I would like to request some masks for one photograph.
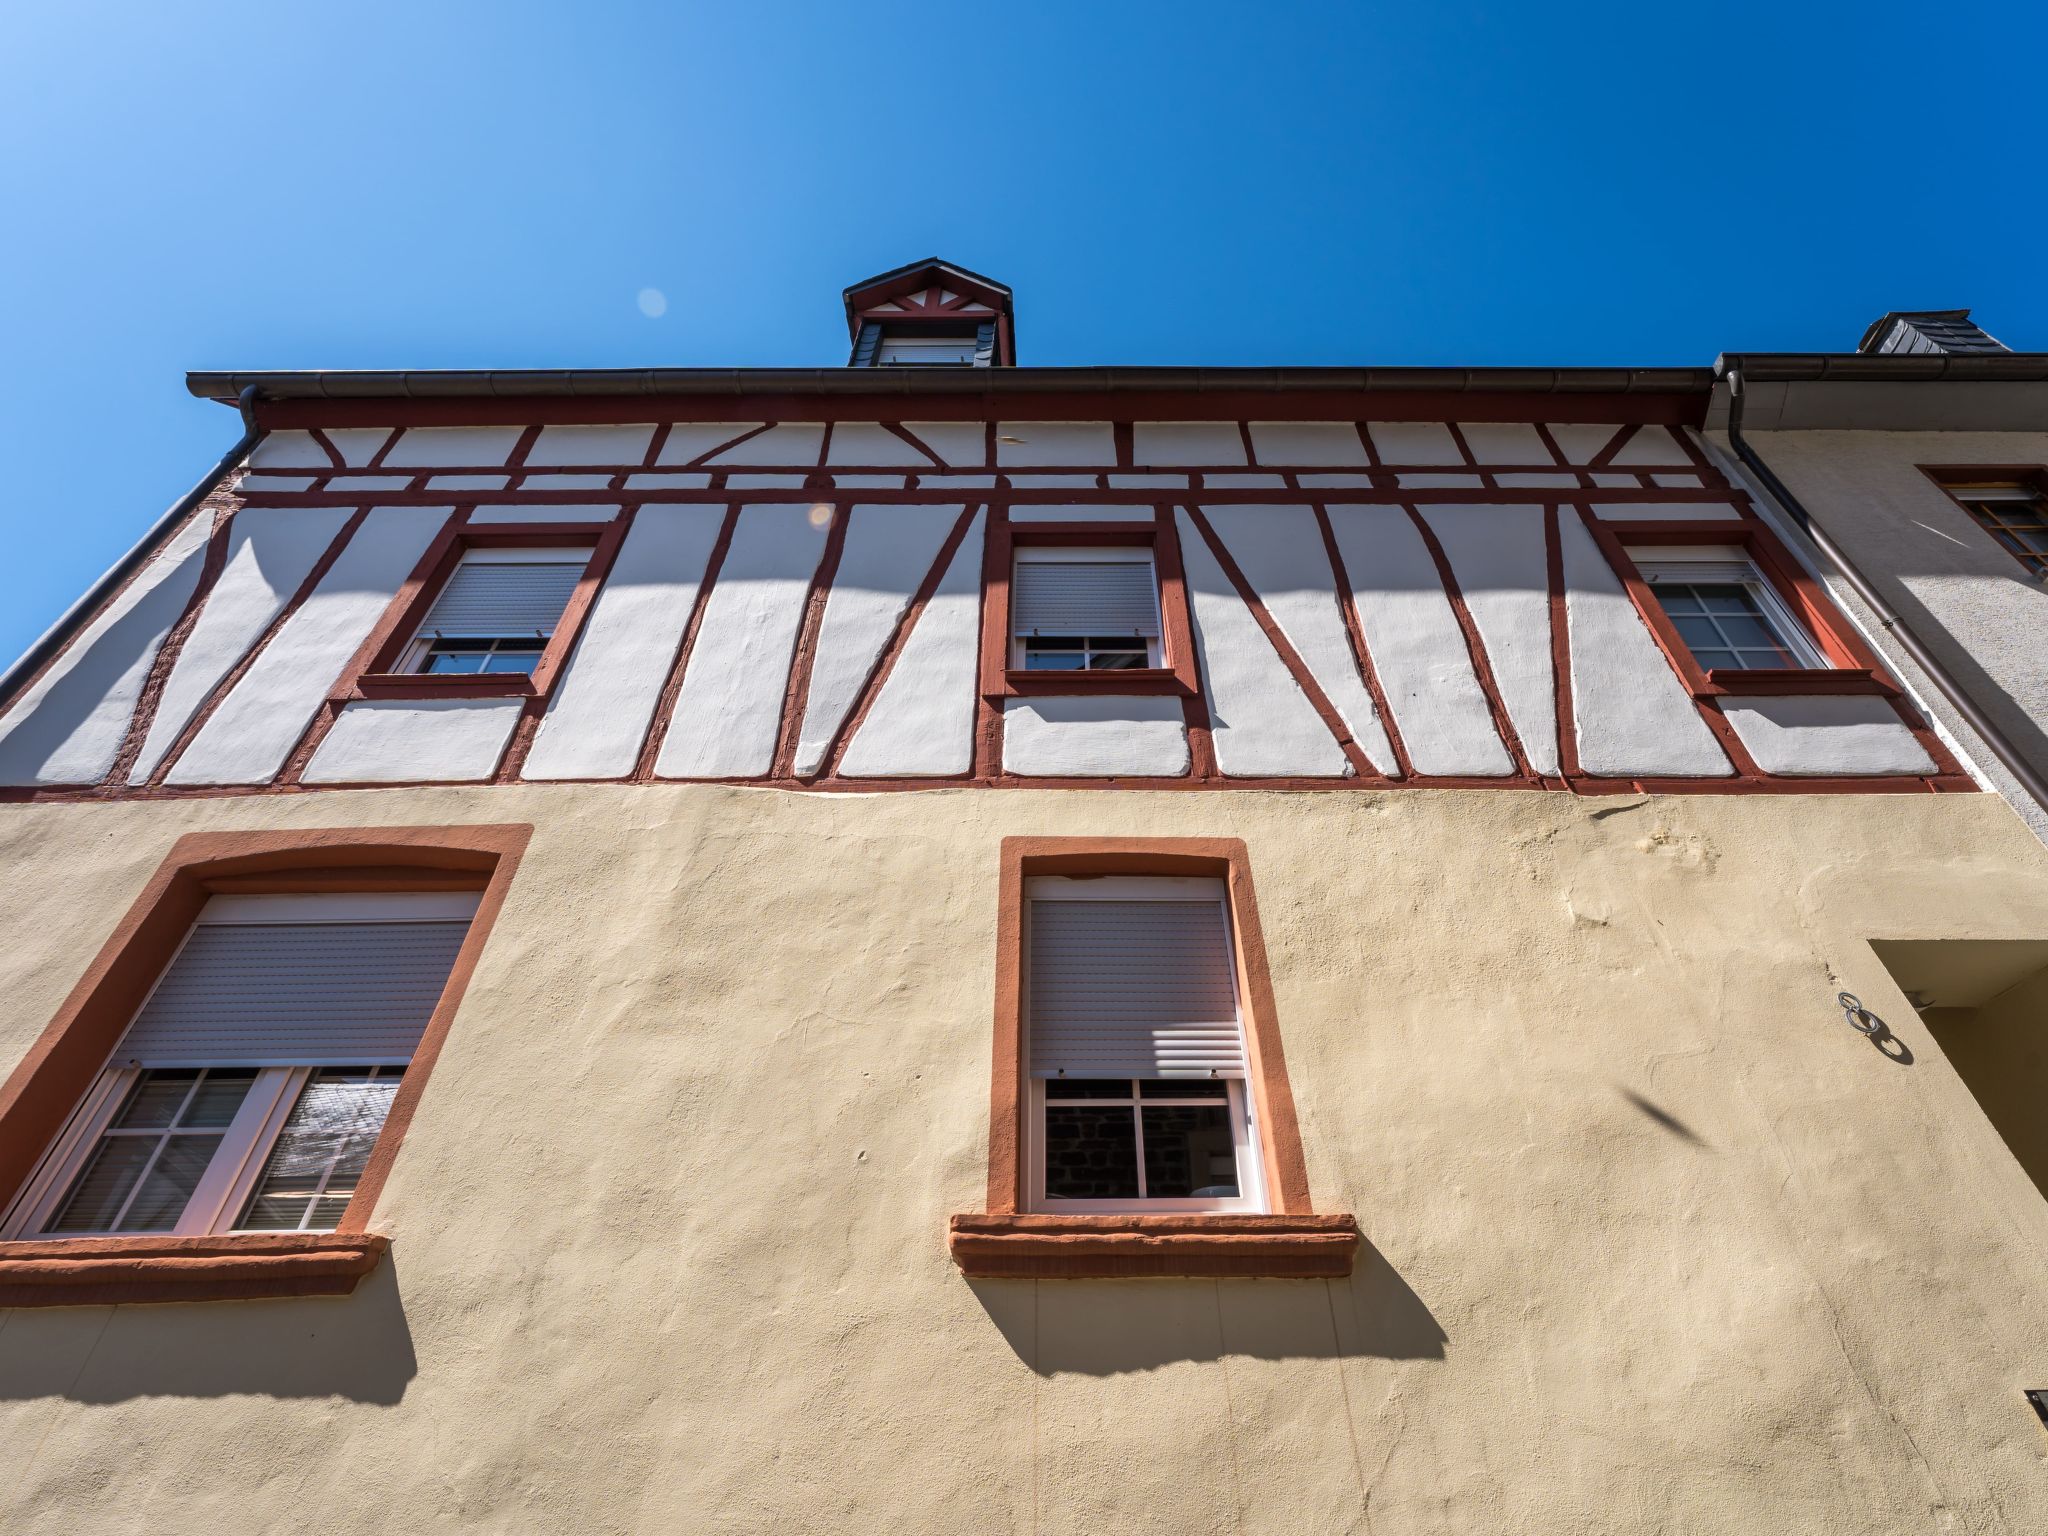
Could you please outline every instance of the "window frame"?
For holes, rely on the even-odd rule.
[[[1192,628],[1177,533],[1168,514],[1155,509],[1149,520],[1015,522],[1006,510],[993,511],[984,553],[984,595],[981,646],[981,692],[985,698],[1069,696],[1084,694],[1197,696],[1200,690]],[[1018,549],[1144,549],[1151,553],[1160,618],[1159,665],[1139,669],[1033,670],[1016,665],[1011,619],[1011,588]]]
[[[629,517],[623,513],[607,523],[487,524],[453,520],[433,541],[343,673],[330,702],[377,698],[548,697],[574,646],[625,533]],[[533,670],[525,673],[426,673],[405,670],[425,619],[458,566],[471,552],[516,549],[586,549],[586,565]]]
[[[1661,609],[1659,590],[1667,578],[1672,585],[1733,585],[1748,590],[1761,621],[1772,631],[1779,648],[1797,659],[1792,668],[1704,668],[1710,682],[1717,672],[1769,670],[1827,671],[1828,658],[1747,551],[1736,546],[1700,544],[1669,547],[1662,551],[1640,545],[1629,553]],[[1688,566],[1702,568],[1697,578],[1678,575]],[[1738,566],[1741,572],[1733,575],[1709,568]],[[1691,649],[1680,633],[1681,642]]]
[[[1153,549],[1145,545],[1080,546],[1027,543],[1014,549],[1010,574],[1014,586],[1017,568],[1024,563],[1142,563],[1150,573],[1155,612],[1161,634],[1140,639],[1147,657],[1146,668],[1069,669],[1085,672],[1089,670],[1130,672],[1163,670],[1164,625],[1157,560]],[[1065,675],[1062,669],[1031,669],[1027,638],[1015,630],[1013,619],[1007,668],[1036,676],[1054,672]]]
[[[2037,465],[1986,465],[1917,466],[1943,492],[1980,535],[2037,581],[2048,583],[2048,555],[2042,555],[2039,568],[2018,552],[2007,546],[1964,499],[1971,490],[2010,489],[2025,491],[2043,510],[2043,521],[2048,523],[2048,467]]]
[[[476,892],[476,910],[435,1007],[406,1068],[348,1206],[331,1232],[274,1230],[89,1236],[41,1235],[0,1241],[0,1307],[347,1294],[379,1261],[390,1240],[367,1226],[533,831],[529,824],[344,828],[270,832],[187,834],[176,841],[41,1034],[0,1086],[0,1205],[13,1210],[57,1143],[105,1105],[118,1086],[103,1069],[210,899],[223,895],[351,895],[397,891]]]

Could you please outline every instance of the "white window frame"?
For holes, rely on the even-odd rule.
[[[972,366],[980,349],[977,335],[955,336],[921,336],[911,331],[892,336],[885,327],[878,342],[875,361],[878,366]],[[891,355],[906,348],[913,354],[924,352],[958,351],[964,347],[964,355],[944,356]]]
[[[594,553],[590,546],[532,548],[521,546],[488,545],[466,549],[447,572],[435,594],[435,602],[464,565],[503,564],[578,564],[587,570]],[[402,674],[422,674],[436,642],[444,639],[518,641],[517,649],[527,649],[527,636],[426,630],[425,625],[435,605],[429,602],[427,615],[401,654],[396,671]],[[559,614],[547,634],[536,632],[534,649],[544,654],[561,619]],[[459,676],[473,676],[485,674],[451,674]]]
[[[118,1044],[0,1221],[0,1238],[58,1241],[99,1236],[196,1236],[232,1231],[293,1108],[310,1077],[326,1067],[351,1066],[409,1066],[410,1058],[363,1056],[344,1061],[306,1060],[289,1064],[257,1063],[244,1059],[155,1063],[161,1069],[255,1067],[257,1074],[178,1221],[166,1232],[46,1231],[145,1069],[139,1061],[121,1059]],[[481,896],[476,891],[321,895],[212,896],[130,1019],[139,1016],[198,927],[219,923],[319,923],[473,920]]]
[[[1785,650],[1792,654],[1799,669],[1824,670],[1834,665],[1745,550],[1736,546],[1666,546],[1628,548],[1627,554],[1654,592],[1661,582],[1741,585],[1746,589]]]
[[[1163,607],[1156,559],[1151,547],[1135,545],[1077,547],[1025,545],[1014,548],[1011,581],[1015,583],[1015,567],[1027,563],[1128,563],[1145,565],[1150,573],[1155,625],[1162,633],[1143,638],[1147,670],[1163,668]],[[1027,644],[1032,637],[1017,631],[1012,607],[1010,667],[1015,671],[1028,669]],[[1093,653],[1092,649],[1083,648],[1084,672],[1091,671],[1084,663]],[[1054,676],[1064,669],[1044,669],[1046,676]],[[1111,675],[1119,669],[1098,669],[1102,674]],[[1136,649],[1132,645],[1119,650]]]
[[[1248,1078],[1224,1077],[1240,1194],[1235,1198],[1142,1198],[1123,1200],[1052,1199],[1046,1195],[1045,1134],[1048,1080],[1029,1075],[1025,1143],[1027,1208],[1041,1214],[1266,1213],[1268,1206],[1256,1097]],[[1233,998],[1240,1029],[1244,1030],[1244,1007],[1238,976],[1238,943],[1224,880],[1210,878],[1153,876],[1037,877],[1025,881],[1021,993],[1025,1054],[1029,1058],[1031,905],[1036,900],[1081,901],[1169,901],[1214,900],[1221,905],[1230,952]],[[1139,1179],[1143,1182],[1142,1106],[1174,1107],[1172,1098],[1137,1099],[1134,1113]],[[1064,1101],[1081,1106],[1092,1104],[1121,1105],[1131,1101],[1103,1098]],[[1132,1078],[1129,1082],[1174,1082],[1172,1078]],[[1188,1103],[1215,1104],[1213,1098]]]

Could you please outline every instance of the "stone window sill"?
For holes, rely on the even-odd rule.
[[[0,1308],[123,1304],[348,1294],[377,1264],[390,1244],[387,1237],[368,1233],[291,1233],[224,1234],[195,1237],[151,1236],[0,1241]]]
[[[958,1267],[969,1278],[1097,1278],[1192,1277],[1338,1278],[1351,1274],[1361,1235],[1352,1215],[1262,1215],[1175,1213],[1151,1215],[962,1214],[951,1218],[949,1248]]]

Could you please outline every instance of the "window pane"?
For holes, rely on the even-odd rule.
[[[223,1138],[217,1135],[172,1134],[164,1139],[162,1152],[118,1226],[123,1232],[166,1231],[175,1226]]]
[[[113,1125],[120,1128],[167,1127],[172,1123],[200,1074],[199,1069],[168,1069],[143,1072]]]
[[[1132,1098],[1133,1083],[1128,1079],[1085,1079],[1061,1078],[1047,1080],[1045,1090],[1047,1099]]]
[[[396,1069],[328,1068],[317,1073],[303,1090],[275,1145],[238,1227],[262,1229],[297,1228],[306,1223],[311,1202],[310,1229],[328,1230],[344,1209],[384,1123],[400,1077]]]
[[[234,1119],[256,1077],[256,1068],[209,1069],[179,1121],[181,1127],[224,1128]]]
[[[103,1140],[74,1184],[58,1214],[45,1229],[55,1233],[108,1231],[123,1202],[141,1175],[158,1144],[157,1136],[135,1137],[111,1137]]]
[[[490,655],[485,663],[483,671],[490,673],[530,673],[538,664],[543,653],[539,650],[505,650],[501,649]]]
[[[1704,617],[1671,613],[1674,626],[1687,646],[1697,654],[1708,648],[1718,647],[1722,644],[1720,633],[1712,620]]]
[[[1141,669],[1148,665],[1148,657],[1143,650],[1134,652],[1126,651],[1098,651],[1091,654],[1088,668],[1095,670]]]
[[[1227,1083],[1221,1079],[1166,1079],[1145,1079],[1139,1084],[1140,1096],[1146,1099],[1192,1099],[1226,1101],[1228,1093]]]
[[[451,653],[437,647],[426,657],[422,672],[449,674],[471,674],[480,672],[488,658],[485,654],[478,652]]]
[[[1046,652],[1033,647],[1027,647],[1025,662],[1027,670],[1081,670],[1085,668],[1085,655],[1080,652]]]
[[[1045,1138],[1046,1193],[1049,1199],[1134,1199],[1139,1195],[1134,1110],[1120,1105],[1073,1105],[1048,1105]]]
[[[1177,1107],[1147,1106],[1142,1109],[1145,1143],[1145,1178],[1149,1198],[1235,1197],[1239,1194],[1232,1129],[1227,1105]]]

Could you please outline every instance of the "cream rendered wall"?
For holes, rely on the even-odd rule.
[[[0,1524],[33,1533],[448,1530],[530,1532],[1506,1532],[2027,1532],[2048,1529],[2041,1432],[2019,1389],[2048,1382],[2048,1209],[1867,946],[1868,938],[2048,938],[2048,856],[1990,795],[1600,798],[1526,792],[987,792],[804,796],[711,785],[574,785],[0,807],[0,1055],[19,1057],[178,834],[195,830],[528,820],[537,830],[375,1216],[393,1254],[351,1299],[22,1311],[0,1317]],[[1248,842],[1317,1207],[1356,1211],[1372,1245],[1349,1282],[964,1282],[944,1255],[945,1217],[983,1200],[998,842],[1009,834],[1234,835]],[[1896,1066],[1845,1025],[1832,997],[1847,987],[1881,1013],[1918,1059]]]
[[[1893,607],[2040,769],[2048,773],[2048,668],[2042,665],[2042,636],[2048,633],[2048,592],[1917,466],[2048,465],[2048,433],[1836,431],[1747,431],[1745,437]]]

